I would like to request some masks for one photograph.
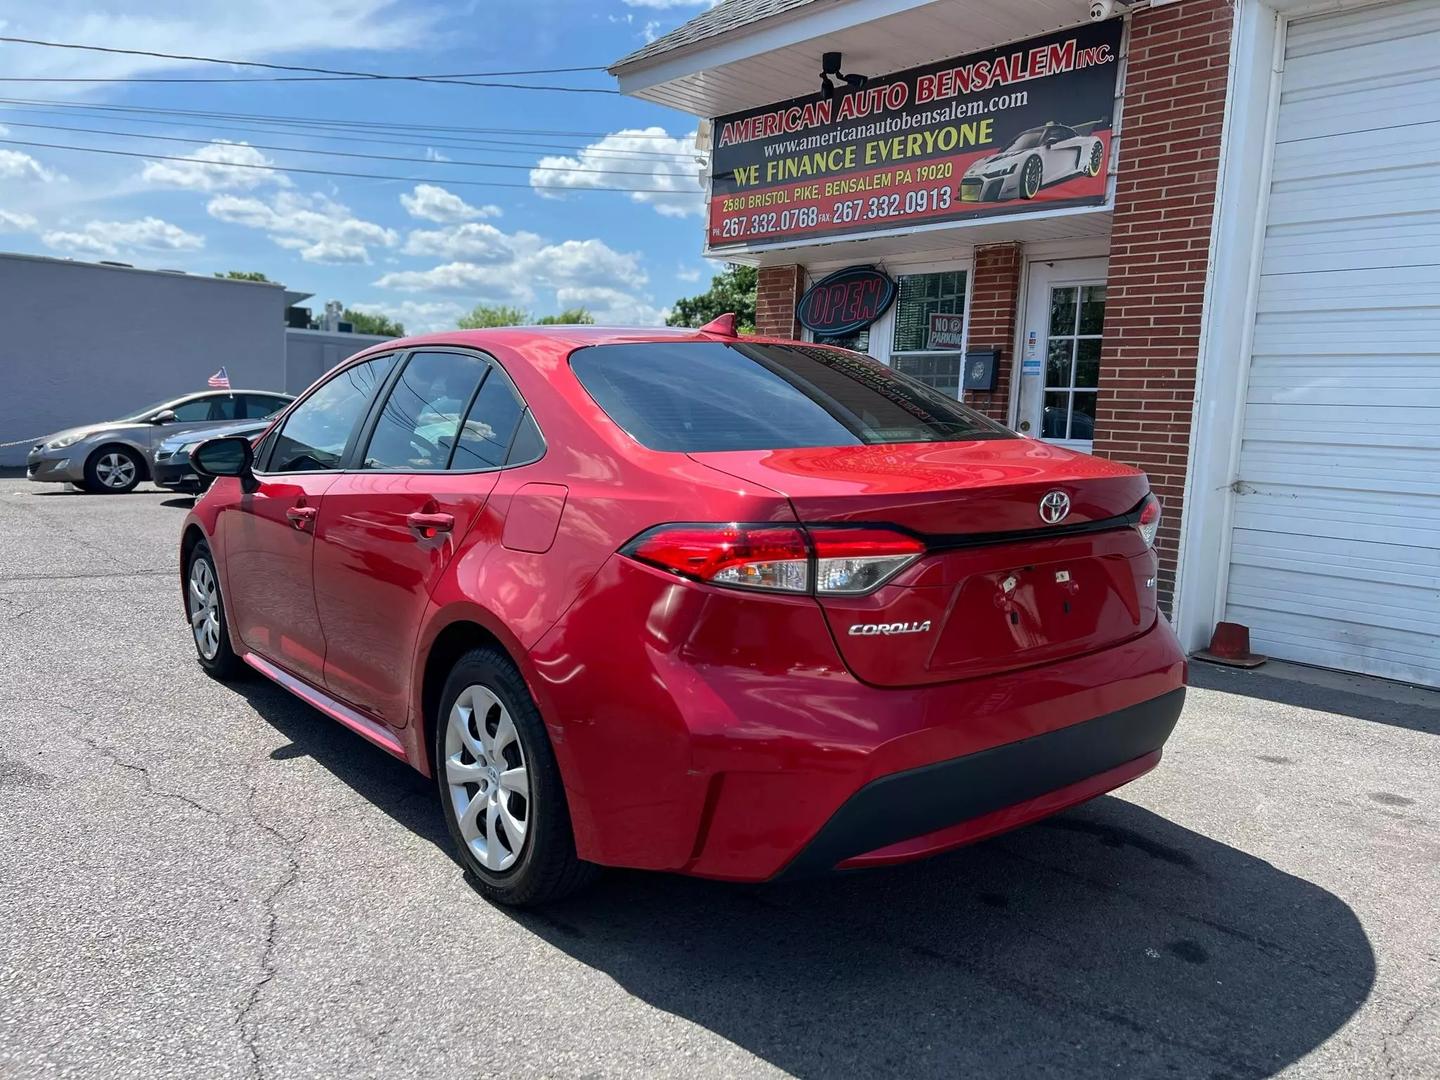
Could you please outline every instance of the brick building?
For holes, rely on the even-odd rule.
[[[1249,624],[1256,649],[1281,658],[1440,685],[1440,291],[1440,67],[1440,5],[1431,0],[1350,3],[1345,0],[1153,0],[1109,5],[1095,21],[1081,0],[727,0],[614,65],[621,91],[696,115],[712,164],[705,253],[759,267],[758,332],[847,344],[942,388],[1020,432],[1144,467],[1163,502],[1160,594],[1187,648],[1201,648],[1220,618]],[[800,298],[825,275],[856,264],[878,267],[897,284],[895,301],[865,325],[831,335],[802,326]],[[964,390],[967,357],[998,350],[993,381]],[[963,318],[963,340],[936,336],[944,315]]]

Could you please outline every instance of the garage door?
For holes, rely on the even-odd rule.
[[[1255,649],[1275,657],[1440,686],[1440,64],[1440,4],[1421,0],[1292,22],[1289,26],[1239,465],[1227,593],[1227,618],[1250,625]]]

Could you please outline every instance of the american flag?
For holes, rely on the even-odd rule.
[[[225,367],[223,365],[217,372],[208,379],[208,383],[209,387],[219,389],[230,389],[231,384]]]

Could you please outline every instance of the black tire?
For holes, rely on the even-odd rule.
[[[99,494],[124,494],[132,491],[145,476],[145,466],[141,457],[128,447],[115,445],[101,446],[86,460],[84,487],[89,492]],[[114,477],[112,461],[128,463],[128,478],[116,483],[101,477]]]
[[[206,542],[202,540],[191,549],[185,568],[184,605],[187,620],[190,624],[198,662],[208,674],[222,682],[234,681],[243,675],[246,669],[243,662],[234,651],[229,637],[224,601],[213,556]],[[209,570],[209,580],[214,583],[214,596],[218,621],[218,645],[213,656],[207,656],[193,622],[195,597],[194,584],[197,564],[203,562]]]
[[[1097,141],[1093,145],[1085,166],[1085,174],[1092,177],[1099,175],[1103,162],[1104,153],[1103,144]]]
[[[1028,200],[1035,197],[1043,184],[1044,165],[1038,156],[1031,156],[1022,164],[1019,185],[1019,193],[1022,198]]]
[[[456,856],[475,885],[486,898],[506,906],[523,907],[552,902],[577,891],[591,882],[599,868],[577,858],[565,790],[543,720],[514,662],[498,647],[479,647],[459,658],[445,683],[433,725],[433,759],[437,793]],[[447,736],[450,714],[461,693],[478,686],[492,693],[514,724],[528,779],[528,799],[521,801],[527,818],[526,831],[512,865],[500,871],[486,869],[462,835],[457,808],[447,776]],[[484,798],[477,786],[466,788],[471,798]]]

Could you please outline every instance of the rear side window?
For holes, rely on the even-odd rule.
[[[396,379],[379,416],[363,460],[363,468],[414,471],[444,470],[449,463],[463,415],[489,366],[478,357],[460,353],[426,352],[414,354]]]
[[[333,375],[318,387],[287,416],[275,440],[269,463],[270,472],[326,471],[339,468],[350,440],[359,427],[378,385],[388,374],[394,363],[394,355],[380,357],[351,366]]]
[[[498,366],[493,365],[465,419],[450,467],[457,470],[474,470],[500,467],[506,464],[510,445],[526,407],[510,380]]]
[[[860,354],[828,349],[739,342],[651,342],[586,347],[571,354],[571,367],[581,383],[608,416],[645,447],[660,451],[691,452],[774,449],[813,446],[956,441],[1014,437],[1012,432],[937,391]]]

